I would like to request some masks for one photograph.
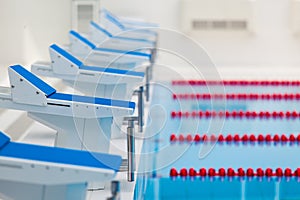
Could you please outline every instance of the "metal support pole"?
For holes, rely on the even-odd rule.
[[[145,91],[146,100],[148,103],[150,95],[150,89],[149,91],[150,85],[150,79],[151,73],[150,75],[151,71],[151,66],[148,66],[146,69],[146,83],[145,88],[146,86]]]
[[[131,182],[135,180],[134,176],[135,166],[135,145],[134,128],[134,120],[135,119],[131,118],[128,120],[127,137],[127,144],[128,162],[128,181]]]
[[[144,105],[143,94],[144,88],[142,86],[139,88],[138,95],[138,128],[139,132],[143,132],[144,120]]]
[[[143,132],[144,120],[144,99],[143,95],[144,91],[144,87],[142,86],[138,88],[140,89],[139,90],[135,90],[134,94],[138,96],[138,115],[137,119],[138,125],[138,130],[139,132]],[[127,121],[126,119],[125,121]]]

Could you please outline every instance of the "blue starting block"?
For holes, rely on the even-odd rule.
[[[75,56],[81,59],[86,63],[90,63],[90,64],[112,68],[124,69],[137,71],[141,71],[146,73],[146,100],[149,101],[150,89],[150,81],[152,77],[153,66],[156,53],[149,54],[141,52],[119,50],[103,48],[97,48],[97,46],[86,38],[78,33],[74,31],[70,31],[70,41],[71,43],[70,48],[70,52]]]
[[[121,23],[126,27],[134,28],[138,29],[136,28],[143,28],[147,27],[154,28],[159,28],[159,25],[155,23],[145,21],[141,19],[132,18],[124,17],[120,17],[118,18]]]
[[[61,79],[68,85],[88,96],[95,96],[103,98],[117,99],[122,100],[130,100],[134,91],[137,86],[143,85],[144,74],[145,73],[118,69],[98,67],[99,66],[86,66],[78,59],[68,52],[57,45],[54,44],[49,47],[51,63],[38,62],[33,64],[31,70],[36,74],[49,77],[53,77]],[[122,126],[123,116],[119,118],[114,118],[112,129],[112,138],[118,138],[124,136],[121,132],[120,127]],[[139,107],[139,115],[142,115],[143,105],[143,99],[138,101]],[[139,125],[142,126],[143,116],[140,116]]]
[[[149,23],[143,24],[139,23],[135,23],[129,22],[129,24],[123,21],[106,9],[102,9],[100,13],[100,23],[108,30],[114,35],[121,35],[124,37],[137,38],[141,38],[156,42],[154,43],[157,43],[158,37],[158,33],[152,29],[157,28],[157,25],[156,25]]]
[[[113,179],[121,164],[122,160],[119,156],[67,149],[26,144],[11,142],[9,137],[0,132],[0,193],[11,199],[34,199],[49,200],[53,199],[64,200],[84,200],[86,197],[87,187],[87,183],[92,182],[104,182]]]
[[[130,67],[130,69],[139,68],[142,66],[149,66],[152,59],[151,54],[141,52],[137,51],[129,51],[116,49],[102,48],[97,47],[97,44],[95,44],[82,35],[72,30],[69,33],[71,45],[70,46],[70,52],[76,56],[89,63],[90,63],[107,67],[118,68]]]
[[[110,143],[111,131],[111,126],[114,116],[120,117],[133,114],[135,107],[135,103],[133,102],[103,98],[98,98],[83,96],[59,93],[53,88],[44,82],[36,76],[19,65],[9,67],[9,75],[11,88],[6,88],[0,95],[1,102],[0,107],[4,108],[28,111],[29,116],[35,120],[57,131],[55,146],[83,150],[88,150],[96,152],[108,152]]]
[[[77,89],[82,92],[86,95],[94,95],[98,97],[105,98],[110,98],[123,100],[126,99],[126,100],[131,98],[135,86],[142,83],[144,78],[144,72],[139,72],[127,70],[111,68],[107,68],[96,66],[87,66],[80,60],[68,52],[57,45],[53,44],[49,48],[51,63],[39,62],[32,64],[32,71],[37,74],[44,76],[58,78],[63,80],[69,85]]]
[[[99,24],[92,21],[91,23],[90,21],[90,40],[94,43],[104,48],[118,49],[126,51],[141,51],[146,53],[150,51],[151,52],[155,52],[156,45],[155,42],[145,39],[132,38],[119,36],[115,36]]]

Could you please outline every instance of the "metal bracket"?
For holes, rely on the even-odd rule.
[[[109,200],[118,200],[122,199],[120,197],[120,182],[118,181],[112,181],[111,184],[111,191],[112,197],[106,199]]]
[[[151,74],[151,70],[152,66],[148,66],[146,69],[146,83],[145,88],[146,92],[145,90],[146,101],[148,102],[150,98],[150,86]]]
[[[134,93],[138,95],[138,123],[139,129],[138,127],[139,132],[143,132],[144,120],[144,101],[143,97],[144,87],[142,86],[140,86],[138,90],[134,91],[136,92]]]
[[[127,134],[127,145],[128,163],[128,171],[127,176],[128,182],[133,182],[135,179],[134,173],[135,171],[135,150],[135,136],[134,125],[134,121],[138,121],[138,117],[126,117],[125,120],[128,121]]]

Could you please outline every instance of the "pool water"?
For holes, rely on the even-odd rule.
[[[246,133],[257,136],[269,134],[273,136],[277,134],[300,134],[300,117],[292,118],[232,118],[218,117],[214,118],[180,117],[172,118],[171,111],[180,111],[184,112],[213,110],[218,111],[267,111],[271,112],[276,111],[299,111],[300,100],[199,100],[173,99],[172,94],[177,93],[205,93],[212,91],[234,93],[298,93],[300,86],[291,87],[277,86],[260,87],[256,86],[227,86],[223,88],[208,89],[204,86],[176,86],[166,83],[162,83],[154,86],[152,101],[150,107],[143,148],[138,169],[138,178],[135,190],[135,199],[265,199],[300,199],[300,179],[296,176],[247,177],[211,176],[179,176],[170,177],[170,170],[173,168],[177,170],[194,168],[198,173],[201,168],[207,169],[212,168],[217,171],[221,168],[227,169],[231,168],[237,171],[239,167],[246,170],[250,168],[255,171],[259,168],[264,169],[271,168],[274,173],[277,168],[284,170],[289,168],[294,172],[300,165],[300,147],[298,142],[256,142],[252,143],[232,142],[170,142],[170,134],[181,134],[185,136],[189,134],[193,136],[197,133],[210,135],[215,134],[237,134],[241,136]]]

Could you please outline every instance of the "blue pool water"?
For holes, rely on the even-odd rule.
[[[172,86],[168,84],[155,85],[148,120],[148,127],[146,127],[145,139],[142,151],[135,194],[135,199],[243,199],[247,200],[258,199],[300,199],[300,188],[299,179],[294,177],[290,178],[262,178],[216,177],[212,178],[208,177],[182,177],[170,178],[169,174],[171,167],[179,170],[183,168],[194,168],[198,170],[202,168],[232,168],[236,170],[240,168],[267,169],[286,168],[297,169],[300,165],[300,145],[296,143],[245,144],[241,143],[236,144],[232,143],[201,143],[197,144],[181,143],[170,143],[169,139],[171,134],[192,134],[199,133],[216,134],[221,133],[225,135],[230,133],[243,135],[244,133],[255,134],[284,134],[300,133],[300,119],[248,119],[200,118],[192,119],[178,118],[172,119],[170,113],[174,111],[215,110],[271,111],[299,111],[300,101],[275,101],[271,100],[247,101],[230,100],[226,101],[210,101],[172,100],[172,93],[208,92],[207,88],[203,87],[177,86]],[[231,93],[298,93],[299,87],[249,87],[226,86],[225,91]],[[214,91],[221,91],[217,87]]]

